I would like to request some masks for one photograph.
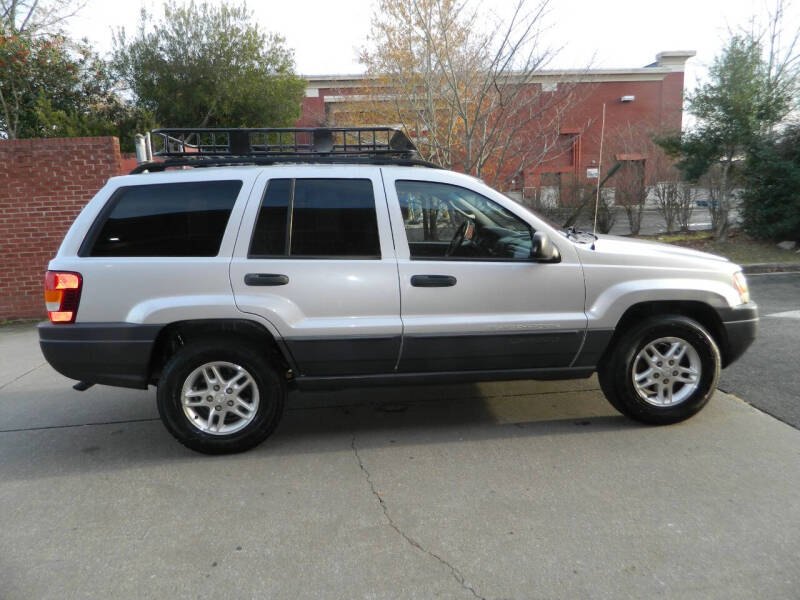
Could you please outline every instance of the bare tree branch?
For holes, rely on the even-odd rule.
[[[479,5],[467,0],[379,0],[370,37],[371,48],[362,50],[361,59],[368,68],[369,82],[382,93],[374,102],[358,101],[374,123],[390,104],[392,120],[406,129],[426,157],[446,167],[459,169],[498,185],[505,185],[537,165],[566,151],[559,144],[561,125],[569,106],[579,100],[576,82],[542,75],[542,70],[556,54],[555,50],[541,46],[540,33],[550,0],[518,0],[505,23],[479,12]],[[544,91],[541,81],[555,82],[558,91]],[[340,118],[354,114],[345,110],[337,113]]]
[[[33,35],[39,35],[59,33],[61,27],[65,22],[79,13],[86,5],[88,0],[0,0],[0,25],[17,34],[26,33]]]
[[[37,5],[38,7],[39,0],[34,0],[31,5],[22,23],[19,28],[19,31],[24,31],[29,21],[36,11]]]

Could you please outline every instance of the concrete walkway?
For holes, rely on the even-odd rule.
[[[603,399],[594,379],[571,382],[533,382],[385,389],[294,395],[277,434],[256,450],[237,456],[207,457],[189,452],[173,441],[157,420],[154,393],[97,386],[81,394],[70,389],[70,382],[43,365],[32,326],[0,328],[0,500],[4,512],[0,535],[0,597],[6,600],[36,598],[549,598],[798,598],[800,575],[800,432],[721,392],[701,414],[684,424],[662,428],[641,427],[617,415]]]

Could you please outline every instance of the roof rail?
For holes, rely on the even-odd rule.
[[[379,127],[284,128],[167,128],[152,130],[151,135],[154,145],[154,156],[196,158],[200,156],[283,156],[290,157],[304,156],[392,156],[397,158],[420,159],[417,149],[408,137],[398,128],[383,126]]]

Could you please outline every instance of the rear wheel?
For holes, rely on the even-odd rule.
[[[259,444],[270,435],[281,418],[285,397],[285,383],[257,348],[227,340],[196,342],[181,348],[167,363],[158,385],[158,407],[161,418],[167,430],[183,444],[193,450],[209,454],[219,454],[245,451]]]
[[[599,367],[598,376],[604,394],[613,406],[628,417],[650,424],[666,424],[678,422],[691,417],[704,407],[713,393],[719,376],[721,359],[719,349],[711,336],[700,324],[690,318],[678,315],[666,315],[646,319],[621,336]]]

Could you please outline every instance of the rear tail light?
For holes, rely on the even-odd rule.
[[[82,286],[82,277],[79,273],[67,272],[47,271],[45,279],[45,301],[49,319],[53,323],[74,323],[78,308]]]

